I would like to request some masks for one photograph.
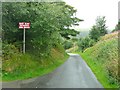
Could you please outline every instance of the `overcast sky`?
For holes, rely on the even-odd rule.
[[[84,21],[82,22],[80,22],[79,28],[83,29],[87,29],[92,27],[95,22],[97,16],[106,16],[106,20],[107,20],[106,24],[108,27],[108,29],[114,29],[114,28],[118,21],[118,3],[120,0],[64,0],[66,3],[76,8],[77,10],[77,14],[76,12],[77,17],[81,18],[79,19],[84,19]]]

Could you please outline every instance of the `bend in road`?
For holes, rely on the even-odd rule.
[[[81,57],[77,54],[73,54],[69,53],[70,57],[69,58],[66,62],[51,73],[48,74],[41,77],[39,77],[32,79],[27,80],[23,80],[12,82],[7,82],[9,83],[3,82],[3,88],[103,88],[103,87],[99,82],[91,70]]]

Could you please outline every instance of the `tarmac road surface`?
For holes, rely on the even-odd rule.
[[[3,88],[103,88],[103,87],[96,78],[92,71],[91,70],[81,57],[77,54],[73,54],[69,53],[70,56],[68,60],[63,64],[55,70],[52,72],[46,75],[39,77],[31,79],[26,80],[22,80],[10,82],[3,82],[2,85]]]

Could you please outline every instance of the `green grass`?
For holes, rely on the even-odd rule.
[[[96,60],[92,59],[94,58],[89,56],[89,52],[85,53],[79,53],[86,62],[93,72],[97,78],[99,82],[103,85],[104,88],[116,88],[119,86],[116,84],[110,84],[108,77],[108,75],[104,69],[104,67],[102,67],[101,63],[97,62],[94,61]]]
[[[117,34],[111,33],[113,34],[109,34],[101,38],[101,40],[96,43],[93,47],[88,48],[82,53],[83,52],[78,52],[81,56],[86,62],[96,76],[98,80],[103,86],[105,88],[117,88],[119,87],[118,76],[118,41]]]
[[[33,57],[28,54],[22,55],[18,58],[18,56],[12,58],[12,60],[9,60],[2,63],[4,63],[3,66],[3,71],[4,69],[3,73],[2,80],[5,81],[22,80],[30,78],[34,78],[35,77],[44,75],[49,73],[56,69],[58,67],[66,61],[69,56],[66,53],[60,52],[56,49],[53,49],[51,52],[51,56],[50,56],[43,58],[42,62],[37,58]]]

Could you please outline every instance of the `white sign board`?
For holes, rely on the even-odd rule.
[[[19,22],[19,29],[29,29],[30,27],[30,23],[28,22]]]

